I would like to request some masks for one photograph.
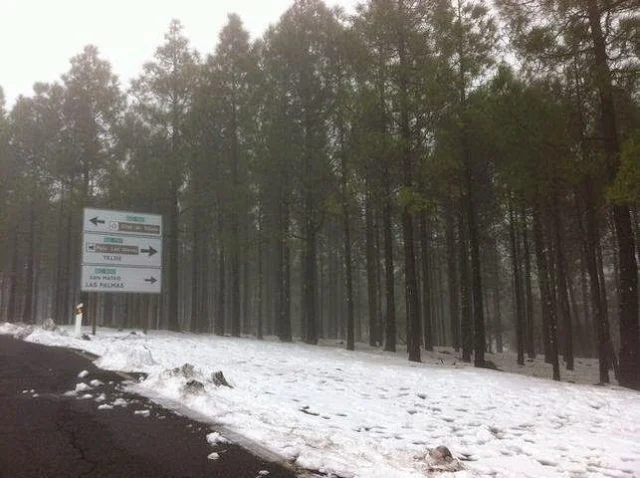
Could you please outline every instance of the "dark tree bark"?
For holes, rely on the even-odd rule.
[[[75,290],[72,269],[77,261],[73,259],[77,253],[77,249],[75,248],[74,233],[73,211],[71,207],[74,199],[70,198],[70,204],[67,219],[67,227],[64,242],[66,250],[65,253],[65,260],[63,268],[63,281],[64,287],[61,291],[63,299],[61,303],[62,307],[61,312],[61,321],[64,323],[70,323],[72,319],[72,311],[75,304]]]
[[[62,316],[63,298],[63,290],[62,285],[66,248],[64,247],[65,213],[64,205],[65,203],[65,191],[63,187],[61,194],[57,230],[57,251],[55,261],[54,289],[53,294],[52,316],[56,322],[60,321]]]
[[[279,245],[280,249],[279,253],[280,261],[279,267],[280,297],[279,304],[280,308],[278,315],[278,325],[277,329],[279,339],[284,342],[292,342],[291,313],[291,267],[290,234],[290,197],[288,187],[288,178],[285,173],[284,185],[281,198],[280,211],[280,229],[279,233],[280,243]]]
[[[18,232],[18,225],[16,225],[13,232],[12,243],[12,251],[11,270],[9,276],[9,284],[7,312],[7,321],[11,323],[16,321],[17,317],[17,287],[19,263],[20,253],[19,255]]]
[[[216,295],[216,311],[214,325],[214,333],[217,335],[224,336],[226,331],[225,329],[226,325],[225,315],[226,309],[225,305],[226,301],[226,257],[224,243],[224,239],[219,237],[217,267],[218,265],[218,277]],[[221,237],[223,228],[223,223],[222,212],[218,212],[218,230]]]
[[[365,237],[366,259],[367,285],[368,310],[369,318],[369,346],[375,346],[380,345],[379,320],[378,297],[378,287],[376,266],[378,260],[376,248],[374,221],[373,201],[369,190],[370,186],[367,185],[365,204]]]
[[[114,294],[105,294],[103,305],[103,321],[104,325],[109,326],[113,326],[114,306]],[[143,330],[146,332],[149,328],[152,328],[151,324],[147,324]]]
[[[378,320],[377,321],[377,344],[383,347],[384,341],[383,304],[384,297],[382,280],[382,266],[383,260],[381,254],[382,248],[380,242],[379,214],[376,214],[374,225],[375,249],[375,276],[377,296],[376,303]]]
[[[555,235],[555,248],[556,278],[559,306],[558,310],[562,313],[563,331],[563,355],[567,370],[574,370],[573,335],[573,328],[567,290],[567,281],[566,274],[567,268],[564,249],[562,225],[557,207],[557,202],[555,202],[552,211],[553,228]]]
[[[262,201],[259,201],[258,207],[257,242],[257,275],[256,280],[257,284],[256,311],[256,334],[258,339],[262,340],[264,336],[264,320],[263,316],[264,290],[264,256],[263,221]]]
[[[178,301],[179,283],[178,279],[179,249],[179,220],[178,185],[174,178],[171,182],[170,205],[168,226],[169,234],[167,238],[168,250],[168,262],[167,266],[168,272],[168,280],[166,286],[168,293],[168,329],[171,331],[179,331]]]
[[[629,207],[622,205],[614,205],[612,209],[619,248],[619,303],[620,319],[619,324],[621,344],[619,361],[620,385],[640,390],[640,332],[638,310],[638,270],[635,255],[635,247]],[[597,2],[588,2],[588,14],[594,53],[596,72],[596,82],[599,93],[601,122],[610,181],[614,180],[619,168],[620,147],[616,121],[613,86],[606,49],[606,45],[601,23],[602,14]]]
[[[338,302],[338,278],[340,274],[339,269],[339,262],[338,255],[336,251],[339,246],[334,234],[329,231],[328,236],[328,274],[331,279],[328,289],[328,334],[329,338],[334,339],[338,337]]]
[[[429,233],[426,212],[423,212],[420,216],[420,235],[422,259],[422,296],[423,318],[423,341],[425,350],[433,351],[432,313],[431,292],[431,274],[429,238]]]
[[[27,246],[25,262],[24,303],[22,314],[22,322],[29,324],[34,323],[34,316],[33,312],[34,296],[35,266],[34,268],[35,257],[36,237],[35,239],[36,218],[35,205],[31,204],[29,210],[29,217],[27,238],[26,245]]]
[[[407,341],[407,347],[410,361],[417,362],[421,361],[420,355],[421,329],[415,254],[413,216],[411,210],[411,204],[404,204],[401,212],[403,233],[404,251],[406,310],[408,332]],[[402,171],[403,185],[410,192],[413,188],[413,168],[411,154],[411,136],[409,115],[408,82],[408,63],[404,27],[400,26],[398,42],[398,57],[400,65],[399,82],[400,108],[400,133],[402,141]],[[398,7],[401,17],[405,16],[403,0],[398,0]]]
[[[531,272],[531,256],[529,242],[529,232],[526,212],[523,208],[522,215],[522,231],[525,281],[526,320],[525,335],[525,347],[528,357],[533,360],[536,356],[535,347],[535,328],[534,319],[533,298]]]
[[[317,282],[317,229],[311,218],[307,217],[305,228],[305,246],[303,256],[303,319],[306,325],[305,342],[309,344],[317,344],[318,341],[316,308],[317,292],[316,288]],[[309,204],[306,205],[310,208]]]
[[[639,259],[640,257],[640,207],[635,207],[637,208],[631,210],[632,218],[632,228],[634,233],[634,237],[636,248],[636,253]]]
[[[395,291],[394,263],[393,256],[392,214],[391,194],[390,181],[386,166],[383,181],[385,193],[383,211],[384,256],[385,268],[385,285],[386,307],[385,338],[385,351],[396,352],[396,337],[397,333],[396,322]]]
[[[197,333],[202,331],[201,319],[202,321],[200,304],[201,298],[201,288],[203,287],[201,269],[201,265],[205,258],[205,254],[203,254],[201,238],[204,234],[201,217],[202,212],[198,206],[194,206],[193,210],[192,225],[192,253],[191,276],[191,316],[190,327],[191,331]],[[196,202],[200,193],[199,182],[194,179],[193,184],[193,192]]]
[[[458,282],[458,272],[456,266],[455,220],[454,207],[452,201],[448,200],[445,206],[445,228],[447,259],[447,270],[450,322],[452,340],[452,344],[456,352],[460,350],[460,328]]]
[[[351,351],[355,349],[354,328],[354,299],[352,269],[351,239],[350,234],[350,223],[349,202],[347,184],[348,173],[347,162],[347,156],[344,150],[344,126],[340,119],[340,142],[343,150],[341,153],[341,163],[343,226],[344,250],[345,255],[344,262],[345,267],[346,289],[347,327],[347,344],[346,348]]]
[[[516,219],[511,201],[509,207],[509,230],[512,267],[514,284],[515,306],[515,320],[516,332],[517,354],[517,361],[518,365],[524,365],[524,315],[523,298],[522,277],[520,268],[521,256],[519,245],[519,239],[516,230]]]
[[[597,225],[597,220],[593,203],[593,187],[591,178],[586,178],[584,187],[585,209],[585,224],[586,228],[585,241],[585,256],[591,294],[591,303],[598,341],[597,346],[599,361],[599,377],[601,383],[609,383],[609,369],[610,359],[607,344],[609,333],[609,326],[606,311],[606,292],[601,285],[598,262],[599,235]]]
[[[239,208],[240,164],[238,139],[237,110],[234,97],[232,98],[231,105],[231,123],[230,127],[231,141],[230,147],[231,163],[231,180],[233,188],[231,210],[231,245],[230,249],[231,303],[231,334],[235,337],[239,337],[241,332],[240,289],[241,264],[240,263],[240,246]]]
[[[489,244],[490,252],[491,271],[488,275],[489,283],[488,290],[490,287],[493,310],[493,320],[489,329],[493,338],[488,341],[490,346],[495,338],[496,350],[499,354],[503,352],[502,320],[501,302],[500,297],[502,292],[501,287],[501,267],[500,254],[497,237],[493,236],[488,240]],[[487,299],[487,304],[490,302]]]
[[[546,327],[543,334],[548,337],[549,349],[549,355],[550,361],[553,367],[553,379],[559,381],[560,379],[560,371],[558,357],[556,316],[555,307],[551,297],[552,291],[550,280],[550,273],[544,243],[544,239],[538,211],[534,209],[533,218],[533,231],[535,251],[537,261],[538,277],[541,298],[546,319]]]
[[[579,310],[573,278],[576,278],[570,266],[570,261],[566,261],[567,269],[566,273],[567,281],[567,291],[571,314],[571,319],[574,326],[573,331],[574,329],[573,335],[575,339],[574,346],[574,356],[584,357],[587,356],[587,347],[584,334],[585,324],[582,324],[580,318],[582,315]]]
[[[582,312],[584,319],[584,326],[583,330],[585,346],[583,351],[587,357],[594,357],[594,350],[592,345],[594,340],[591,331],[594,330],[592,316],[592,307],[590,304],[589,285],[587,281],[586,248],[583,241],[582,251],[580,259],[580,275]],[[581,223],[581,231],[584,229]]]
[[[240,309],[240,257],[237,251],[238,247],[237,243],[232,246],[232,250],[230,259],[231,299],[231,335],[239,338],[241,330]]]
[[[485,345],[485,328],[484,319],[483,296],[482,278],[480,256],[479,234],[473,196],[472,195],[472,182],[469,169],[467,172],[467,194],[466,201],[467,205],[469,238],[471,263],[473,307],[474,323],[474,367],[484,367],[485,363],[484,357]]]
[[[471,276],[469,266],[469,245],[467,237],[465,216],[462,207],[459,216],[459,255],[460,277],[461,325],[462,359],[465,362],[470,362],[473,349],[472,320]]]

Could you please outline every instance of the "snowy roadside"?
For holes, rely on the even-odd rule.
[[[137,393],[178,403],[304,467],[353,478],[415,478],[424,476],[423,461],[417,458],[427,448],[445,444],[457,457],[464,457],[467,470],[449,476],[544,477],[640,477],[640,394],[618,388],[553,382],[527,376],[462,367],[443,360],[429,360],[435,364],[409,364],[403,357],[371,351],[348,352],[343,349],[201,335],[151,332],[147,335],[103,329],[89,341],[75,339],[66,328],[51,332],[36,328],[30,333],[22,326],[0,323],[0,333],[13,335],[31,342],[82,349],[99,356],[95,364],[104,369],[143,372],[149,377],[134,388]],[[233,388],[213,384],[210,376],[221,370]],[[195,379],[204,385],[203,392],[185,393],[186,381]],[[189,377],[171,371],[187,363],[195,367]]]

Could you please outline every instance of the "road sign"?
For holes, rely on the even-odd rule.
[[[161,293],[162,257],[162,216],[153,214],[85,208],[83,218],[82,269],[82,292],[124,292]]]
[[[149,293],[161,293],[161,269],[157,268],[145,268],[97,265],[82,265],[82,290],[88,292],[126,292]]]
[[[84,232],[84,238],[82,260],[82,264],[102,264],[149,267],[162,267],[162,240],[158,238],[119,235],[113,234],[99,234]]]
[[[154,214],[138,213],[121,211],[84,208],[83,232],[88,232],[117,234],[121,234],[156,237],[162,237],[162,216]]]

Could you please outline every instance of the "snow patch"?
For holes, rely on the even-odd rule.
[[[229,442],[226,438],[219,433],[217,432],[211,432],[213,433],[209,433],[206,437],[207,443],[211,445],[225,444]]]
[[[5,335],[9,335],[19,340],[23,340],[33,333],[34,329],[32,326],[26,324],[18,323],[10,323],[6,322],[1,324],[0,325],[0,334]]]
[[[156,364],[151,352],[144,343],[129,342],[124,343],[115,343],[109,347],[101,357],[94,362],[97,366],[104,369],[115,370],[126,372],[133,372],[143,370]]]
[[[128,406],[128,402],[125,399],[121,398],[117,398],[113,403],[114,406],[122,407],[126,407]]]
[[[394,355],[359,343],[356,353],[333,346],[313,346],[182,333],[156,332],[123,341],[128,333],[105,329],[90,342],[78,342],[57,332],[46,332],[37,328],[26,340],[45,344],[79,347],[101,356],[101,367],[134,370],[148,374],[148,379],[135,385],[135,391],[151,397],[161,397],[221,425],[238,436],[268,446],[270,450],[300,465],[343,477],[366,478],[424,478],[425,461],[415,456],[437,446],[443,445],[468,469],[455,473],[456,478],[483,476],[502,478],[599,478],[605,476],[634,476],[640,469],[640,404],[637,393],[614,386],[598,387],[589,385],[597,381],[597,360],[576,359],[576,372],[563,374],[584,386],[506,372],[515,369],[525,374],[551,376],[542,356],[517,368],[514,354],[493,354],[492,360],[503,372],[474,369],[463,363],[451,349],[424,353],[422,364],[407,363],[404,350]],[[186,364],[193,364],[194,379],[207,385],[207,394],[185,395],[182,389],[188,378],[163,373]],[[209,378],[215,370],[223,370],[233,378],[234,388],[209,386]]]
[[[83,382],[76,384],[75,389],[76,392],[84,392],[90,390],[91,390],[92,387],[87,384]]]

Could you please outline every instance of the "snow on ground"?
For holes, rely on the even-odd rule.
[[[136,392],[176,402],[256,442],[303,467],[353,478],[415,478],[424,476],[423,462],[418,458],[427,448],[446,445],[456,457],[465,459],[466,470],[448,476],[545,477],[613,477],[625,478],[640,477],[640,394],[620,388],[558,382],[528,376],[466,367],[451,353],[426,355],[424,364],[410,364],[402,354],[388,354],[375,350],[351,352],[338,348],[200,335],[152,332],[147,335],[103,329],[89,341],[77,339],[65,327],[52,332],[35,328],[24,340],[43,344],[80,348],[100,356],[95,362],[101,368],[148,373],[148,378],[134,388]],[[17,325],[0,324],[0,332],[24,337],[27,333]],[[213,385],[210,375],[221,370],[233,388]],[[186,381],[194,379],[204,384],[204,390],[185,391]],[[177,373],[171,370],[186,363],[193,364],[193,372]],[[573,378],[592,379],[587,366]],[[529,374],[539,371],[531,364]]]

